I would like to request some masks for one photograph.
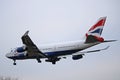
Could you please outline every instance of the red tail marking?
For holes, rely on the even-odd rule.
[[[104,38],[102,37],[93,36],[100,42],[103,42],[104,40]]]
[[[106,19],[107,18],[103,18],[99,20],[96,24],[92,26],[89,30],[90,31],[94,29],[99,26],[104,26]]]

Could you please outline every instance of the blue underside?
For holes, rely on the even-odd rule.
[[[45,54],[49,57],[55,57],[65,55],[69,55],[77,52],[81,50],[82,49],[78,49],[74,50],[70,50],[62,51],[50,52],[43,53]],[[27,58],[24,54],[20,54],[20,55],[12,57],[10,57],[8,58],[15,59],[32,59],[36,58],[36,56],[28,57]],[[41,57],[40,56],[40,58],[41,58]]]
[[[50,57],[57,56],[65,55],[69,55],[79,51],[81,50],[79,49],[75,50],[71,50],[61,51],[52,52],[48,52],[44,53],[46,54]]]

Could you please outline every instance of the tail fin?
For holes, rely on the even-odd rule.
[[[92,26],[86,34],[86,39],[85,43],[89,43],[96,42],[96,41],[103,42],[105,40],[101,37],[100,37],[102,33],[103,28],[106,20],[106,17],[101,17],[97,22],[97,23]]]

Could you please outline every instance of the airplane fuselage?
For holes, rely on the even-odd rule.
[[[51,57],[52,56],[56,56],[69,55],[73,54],[77,52],[85,49],[95,45],[99,44],[100,42],[91,43],[91,44],[84,43],[84,40],[83,42],[79,41],[76,41],[72,42],[68,42],[56,44],[48,45],[44,46],[46,45],[39,47],[40,51],[41,51],[45,54]]]
[[[83,42],[85,41],[80,42],[82,41],[71,41],[69,42],[65,42],[57,44],[51,44],[45,45],[41,45],[39,48],[40,51],[49,57],[54,57],[68,55],[75,54],[75,53],[90,47],[96,45],[100,43],[100,42],[89,43],[89,44]],[[33,59],[37,57],[35,56],[26,56],[27,52],[28,51],[21,52],[17,52],[15,48],[14,50],[11,51],[11,54],[5,56],[11,56],[8,58],[15,59],[19,59],[17,60],[26,59]],[[39,58],[42,58],[40,55]]]

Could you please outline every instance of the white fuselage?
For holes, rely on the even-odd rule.
[[[49,54],[50,52],[59,52],[62,51],[60,52],[64,51],[62,52],[66,51],[79,50],[80,51],[95,45],[99,44],[101,42],[88,43],[84,43],[84,41],[69,41],[71,42],[67,42],[55,44],[43,45],[42,44],[39,48],[42,53]],[[71,54],[73,54],[72,52]],[[56,54],[57,54],[58,53],[56,53]],[[64,53],[63,54],[64,56]],[[62,55],[62,54],[61,53],[61,55]],[[66,53],[66,55],[67,55],[67,54]],[[68,53],[68,55],[69,55],[69,54]]]

